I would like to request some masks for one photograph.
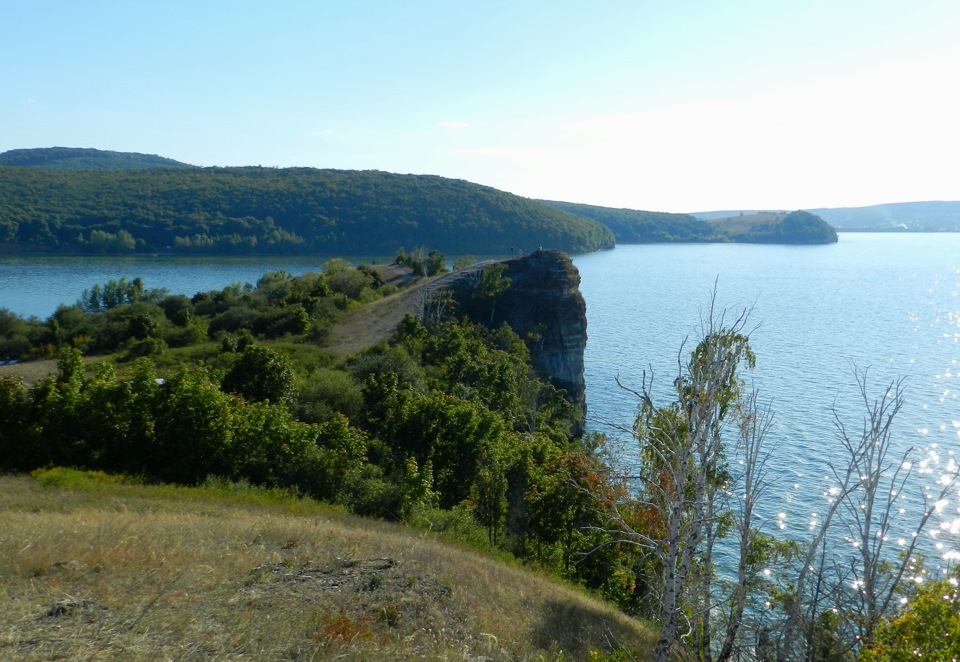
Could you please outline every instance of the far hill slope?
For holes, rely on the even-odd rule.
[[[610,208],[544,200],[545,203],[566,211],[594,219],[610,228],[614,233],[618,243],[703,242],[781,243],[788,244],[816,244],[837,242],[835,230],[820,218],[806,212],[757,214],[748,216],[730,214],[728,218],[711,215],[709,221],[692,215]]]
[[[838,230],[843,231],[919,231],[924,232],[935,231],[960,231],[960,201],[921,201],[883,204],[860,207],[826,208],[807,209],[807,211],[818,216]],[[778,212],[749,210],[717,211],[697,212],[692,215],[702,220],[713,220],[731,218],[740,215],[770,214]]]
[[[52,147],[54,148],[18,149],[0,153],[0,166],[33,167],[54,170],[118,170],[152,168],[193,168],[191,165],[160,156],[137,153],[120,152],[85,148]]]
[[[820,217],[804,211],[797,211],[790,213],[762,213],[738,216],[714,220],[708,223],[732,241],[746,243],[808,244],[819,244],[836,243],[838,239],[836,231]]]
[[[451,254],[505,254],[543,247],[578,253],[613,247],[614,235],[600,223],[524,198],[465,181],[432,176],[298,168],[160,168],[117,170],[52,170],[36,167],[0,167],[0,250],[113,253],[164,252],[220,254],[304,254],[391,255],[399,248],[429,247]]]
[[[821,217],[839,230],[885,231],[898,230],[927,231],[960,231],[960,201],[929,201],[885,204],[856,208],[829,208],[809,210]]]
[[[690,215],[627,209],[619,209],[556,201],[542,201],[545,203],[567,212],[594,219],[608,227],[614,234],[618,243],[695,242],[721,240],[712,226]]]

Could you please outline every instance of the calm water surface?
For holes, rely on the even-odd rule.
[[[34,315],[43,319],[52,314],[60,303],[74,304],[85,289],[112,279],[141,277],[148,288],[167,288],[171,293],[192,295],[198,292],[222,288],[233,283],[255,283],[264,273],[283,269],[295,275],[320,269],[327,257],[147,257],[0,257],[0,308],[7,308],[23,316]],[[368,263],[374,258],[364,258]]]
[[[759,325],[750,337],[758,365],[749,375],[764,400],[771,401],[777,422],[770,439],[776,446],[770,466],[775,486],[766,507],[767,529],[802,538],[824,510],[828,458],[840,456],[832,414],[834,407],[852,431],[861,430],[864,408],[853,377],[853,365],[869,369],[869,393],[879,397],[891,381],[904,376],[906,401],[895,431],[899,452],[913,446],[923,449],[922,471],[909,496],[912,504],[922,503],[917,492],[934,482],[960,448],[960,401],[957,396],[960,353],[960,234],[855,234],[842,234],[838,244],[827,246],[690,245],[634,245],[575,258],[588,311],[588,340],[585,362],[590,428],[610,433],[603,421],[630,425],[637,401],[614,384],[615,377],[639,389],[644,369],[654,374],[654,393],[669,402],[681,343],[690,337],[687,354],[696,342],[698,321],[717,282],[718,305],[737,311],[750,307],[752,322]],[[947,504],[941,504],[938,528],[925,543],[928,551],[946,555],[959,549],[960,501],[955,491]]]

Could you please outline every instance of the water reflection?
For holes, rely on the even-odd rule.
[[[586,358],[587,397],[592,430],[609,431],[599,421],[630,422],[636,405],[613,385],[615,375],[635,387],[644,371],[655,373],[655,394],[667,401],[681,340],[695,335],[700,309],[719,275],[719,304],[732,308],[751,307],[760,327],[750,336],[759,361],[749,380],[772,403],[776,421],[770,437],[777,447],[768,465],[775,484],[757,519],[779,535],[803,541],[820,525],[834,488],[828,463],[841,461],[832,412],[852,430],[859,428],[865,410],[852,378],[852,363],[870,369],[873,392],[903,375],[906,403],[895,424],[894,466],[909,447],[917,449],[902,468],[914,472],[909,485],[895,501],[894,522],[883,533],[892,546],[903,547],[913,539],[910,527],[924,511],[924,497],[935,498],[956,466],[954,451],[960,447],[960,422],[956,414],[960,324],[957,299],[960,294],[960,236],[855,236],[842,235],[840,244],[827,251],[779,247],[627,246],[608,253],[575,258],[588,308],[589,336]],[[960,534],[960,493],[952,486],[946,502],[937,508],[919,545],[928,558],[956,559]],[[629,440],[619,440],[627,456],[631,453]]]

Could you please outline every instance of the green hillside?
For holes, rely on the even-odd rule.
[[[547,204],[568,212],[593,219],[607,226],[614,233],[617,243],[703,242],[719,242],[805,244],[833,243],[837,241],[836,231],[820,218],[807,212],[742,214],[706,220],[691,215],[626,209],[620,209],[553,201],[543,201]]]
[[[303,168],[278,169],[257,167],[229,168],[51,169],[37,165],[43,154],[53,157],[58,150],[32,150],[33,166],[0,166],[0,250],[108,253],[157,252],[236,254],[333,254],[376,255],[391,254],[400,247],[428,246],[450,254],[505,253],[542,247],[578,253],[613,247],[614,235],[601,224],[540,203],[469,182],[429,176]],[[117,164],[109,154],[99,153],[94,159]]]
[[[715,228],[707,223],[687,214],[681,214],[612,208],[556,201],[542,201],[545,203],[567,212],[593,219],[607,226],[614,234],[618,243],[696,242],[707,241],[723,241],[722,237],[718,236]]]
[[[797,211],[790,213],[780,213],[764,212],[755,214],[735,216],[707,222],[732,241],[746,243],[807,244],[818,244],[835,243],[839,240],[835,229],[818,216],[804,211]]]
[[[0,166],[34,167],[55,170],[118,170],[152,168],[191,168],[195,166],[155,155],[110,151],[87,148],[52,147],[54,148],[20,149],[0,153]]]

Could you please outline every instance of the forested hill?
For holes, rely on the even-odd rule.
[[[807,209],[809,212],[819,217],[841,232],[857,231],[878,232],[906,231],[927,232],[960,232],[960,201],[918,201],[882,204],[860,207],[826,208]],[[697,212],[693,215],[702,220],[712,220],[770,213],[752,210],[720,211]]]
[[[799,210],[789,213],[769,213],[745,214],[709,221],[717,230],[732,241],[744,243],[798,244],[821,244],[836,243],[838,239],[836,230],[820,217],[808,212]]]
[[[820,217],[803,211],[789,213],[741,215],[707,221],[691,215],[626,209],[620,209],[553,201],[542,201],[547,204],[568,212],[594,219],[612,229],[618,243],[704,242],[774,243],[781,244],[815,244],[834,243],[838,240],[835,230]]]
[[[154,168],[191,168],[195,166],[155,155],[110,151],[87,148],[52,147],[54,148],[18,149],[0,153],[0,166],[11,166],[34,167],[55,170],[116,170]]]
[[[0,166],[0,250],[120,253],[138,252],[392,255],[399,247],[427,246],[451,254],[503,253],[545,247],[576,254],[614,246],[614,236],[603,224],[530,200],[473,183],[433,176],[391,174],[377,171],[346,171],[303,168],[173,168],[77,170]]]
[[[593,219],[608,227],[614,234],[618,243],[645,243],[711,241],[723,241],[713,226],[690,215],[614,208],[556,201],[541,201],[564,211]]]

